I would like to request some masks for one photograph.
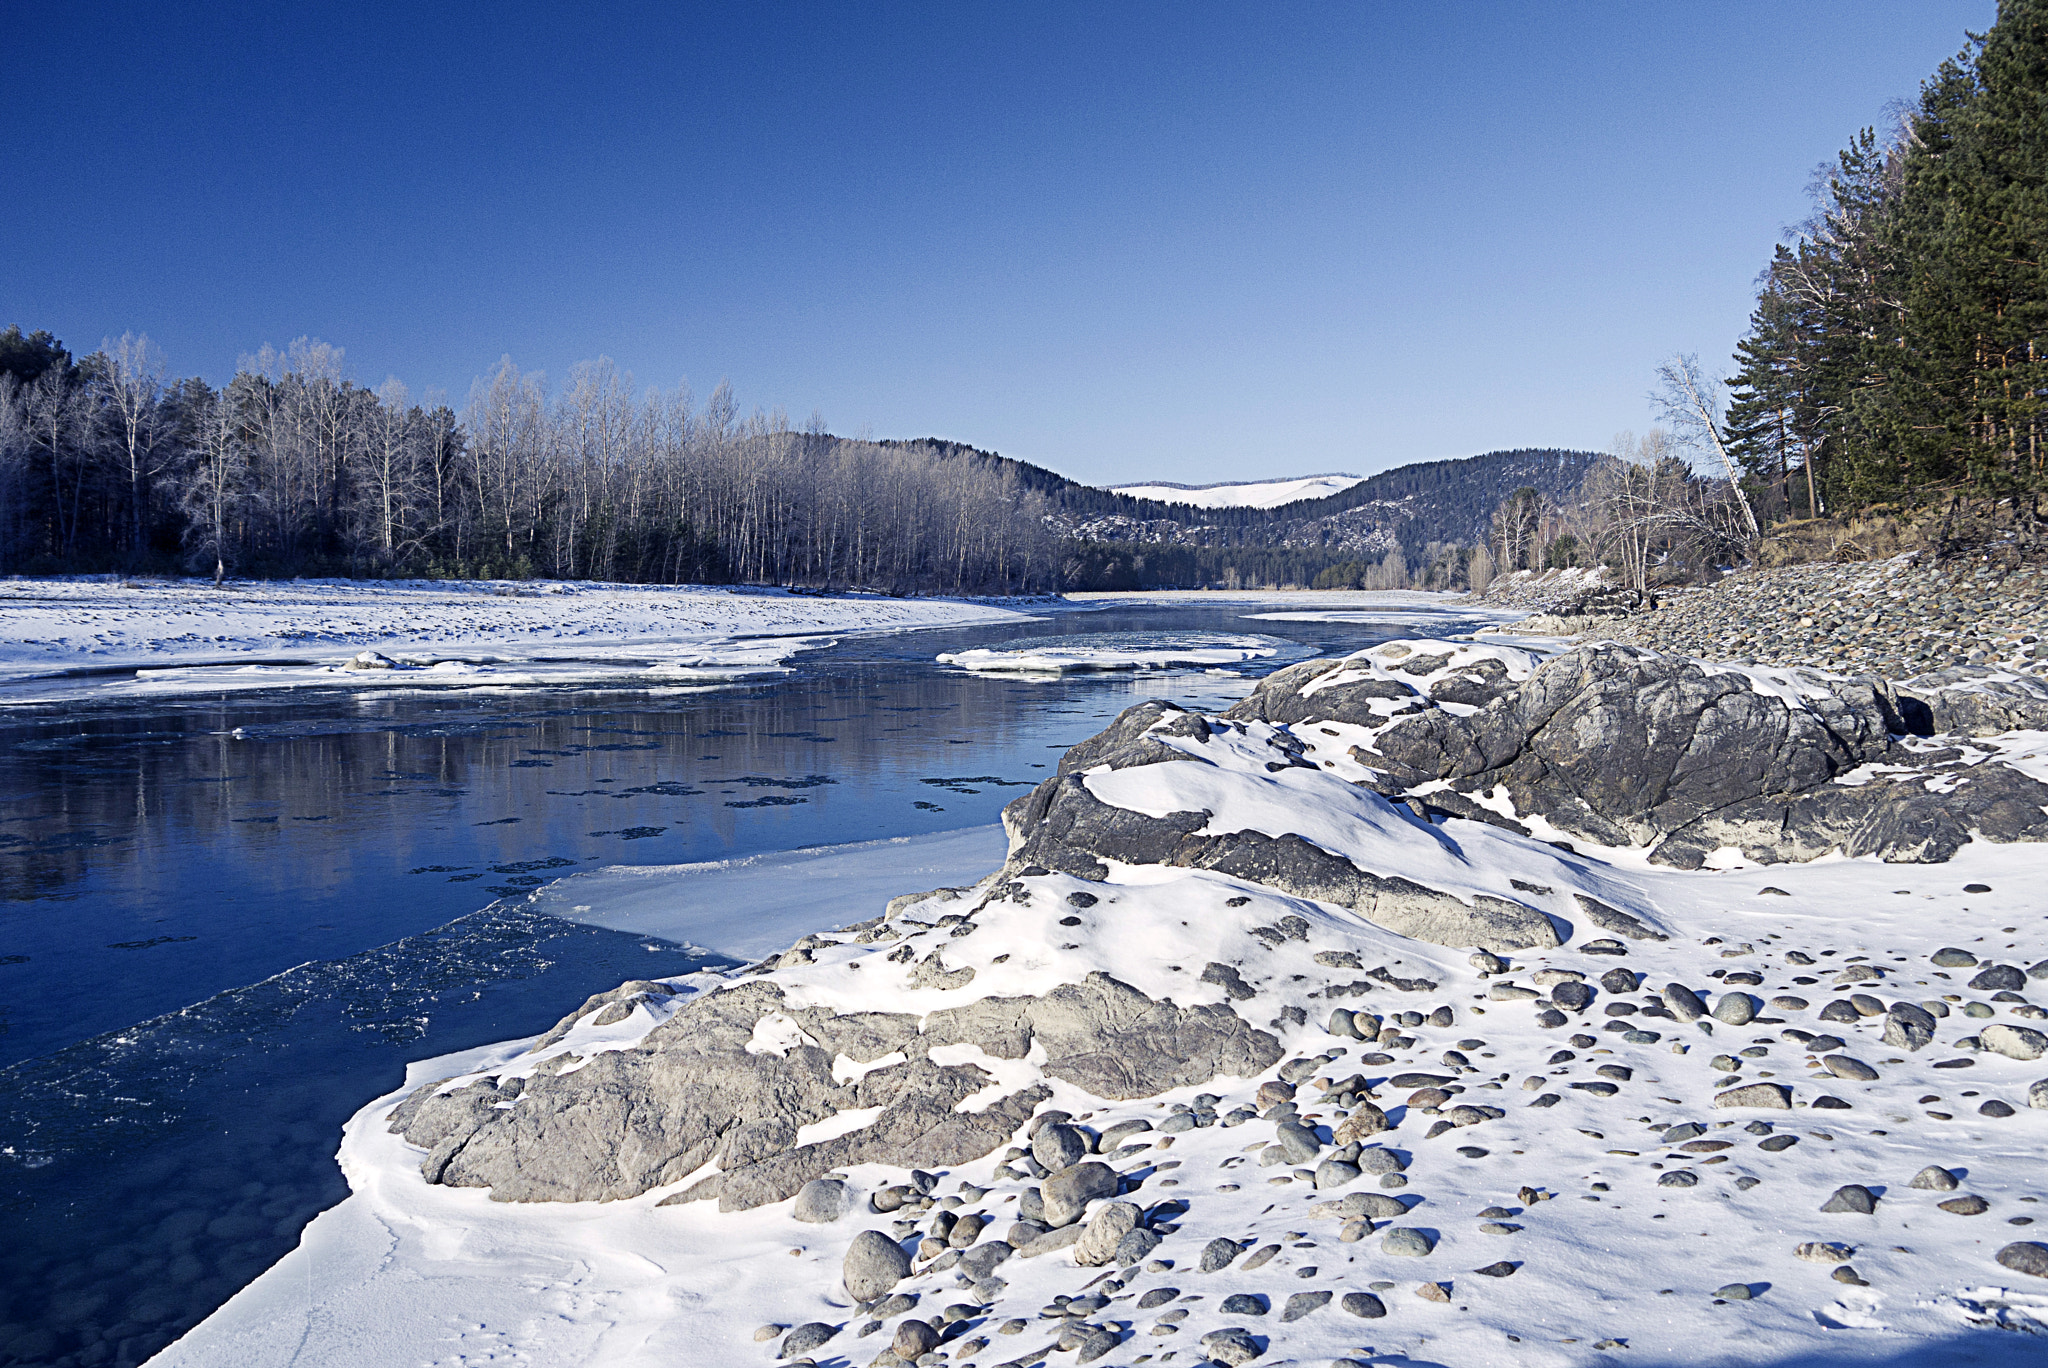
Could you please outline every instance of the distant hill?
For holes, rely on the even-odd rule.
[[[1111,487],[1111,492],[1141,499],[1202,508],[1245,507],[1268,509],[1291,503],[1331,496],[1360,483],[1363,477],[1339,472],[1275,480],[1226,482],[1194,486],[1164,481]]]
[[[1378,561],[1397,551],[1411,568],[1432,560],[1432,548],[1483,545],[1493,511],[1514,491],[1529,486],[1559,505],[1575,502],[1586,475],[1603,457],[1596,453],[1556,449],[1519,449],[1406,465],[1352,482],[1334,493],[1272,505],[1234,504],[1206,507],[1178,500],[1182,494],[1234,486],[1186,487],[1163,483],[1107,489],[1084,485],[1041,467],[938,439],[907,443],[942,459],[992,464],[1019,487],[1045,496],[1048,528],[1069,545],[1060,578],[1068,588],[1122,588],[1230,583],[1307,583],[1325,568],[1355,561]],[[1237,490],[1296,482],[1277,481],[1239,484]],[[1307,478],[1354,480],[1349,475]]]

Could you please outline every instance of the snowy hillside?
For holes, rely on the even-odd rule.
[[[1202,486],[1192,486],[1163,482],[1112,487],[1114,492],[1133,497],[1205,508],[1238,507],[1273,508],[1302,500],[1322,498],[1341,492],[1361,482],[1364,477],[1339,473],[1332,473],[1268,481],[1220,483]]]

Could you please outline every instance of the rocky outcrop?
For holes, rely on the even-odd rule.
[[[1392,798],[1422,792],[1420,803],[1448,814],[1519,826],[1479,804],[1488,795],[1504,795],[1517,814],[1600,844],[1651,847],[1653,861],[1696,869],[1717,849],[1732,846],[1758,862],[1804,861],[1834,851],[1907,863],[1944,861],[1975,835],[1994,841],[2048,840],[2048,787],[2005,765],[1975,763],[1963,751],[1906,748],[1901,741],[1929,716],[1950,731],[2048,723],[2048,687],[2036,698],[2031,681],[1936,680],[1892,689],[1877,682],[1804,673],[1782,689],[1761,689],[1749,675],[1606,643],[1558,655],[1520,682],[1498,673],[1461,675],[1471,710],[1453,711],[1419,688],[1391,711],[1382,703],[1372,750],[1353,757],[1377,771],[1374,786]],[[1315,687],[1332,666],[1279,673],[1235,709],[1232,715],[1297,724],[1328,720],[1371,726],[1372,699],[1387,699],[1388,673]],[[1875,763],[1899,772],[1844,780]]]
[[[973,1064],[938,1065],[926,1056],[935,1045],[972,1044],[994,1059],[1023,1059],[1036,1043],[1045,1053],[1041,1073],[1115,1100],[1142,1098],[1223,1075],[1252,1077],[1280,1059],[1280,1043],[1221,1005],[1180,1006],[1155,1000],[1104,972],[1038,997],[990,998],[933,1013],[923,1026],[908,1014],[790,1009],[779,986],[760,980],[711,993],[685,1004],[633,1048],[603,1051],[570,1066],[521,1078],[485,1078],[445,1092],[431,1084],[398,1106],[389,1127],[429,1152],[421,1168],[431,1183],[488,1187],[499,1201],[617,1200],[677,1182],[714,1163],[719,1169],[667,1201],[718,1200],[722,1210],[747,1209],[790,1198],[814,1181],[853,1165],[952,1166],[982,1157],[1009,1139],[1050,1094],[1042,1084],[1021,1088],[973,1110],[960,1107],[995,1080]],[[800,1146],[799,1129],[847,1110],[877,1109],[874,1120],[843,1135]],[[907,1057],[841,1085],[831,1071],[838,1055],[866,1065],[899,1051]],[[782,1018],[799,1041],[780,1051],[759,1045],[757,1027],[768,1018]],[[592,1010],[601,1016],[623,999],[603,994],[549,1034],[558,1041]]]

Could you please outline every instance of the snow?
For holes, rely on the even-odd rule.
[[[1223,997],[1166,963],[1234,951],[1243,929],[1292,911],[1314,923],[1310,938],[1253,961],[1263,1007],[1278,1006],[1291,972],[1311,972],[1310,947],[1337,943],[1443,985],[1436,993],[1385,996],[1375,1010],[1459,1003],[1460,1023],[1369,1075],[1435,1065],[1432,1052],[1468,1035],[1488,1042],[1465,1081],[1540,1075],[1553,1087],[1607,1059],[1636,1070],[1615,1099],[1558,1089],[1563,1103],[1538,1111],[1511,1082],[1491,1099],[1508,1117],[1429,1142],[1412,1116],[1386,1140],[1410,1153],[1414,1219],[1441,1241],[1427,1260],[1387,1257],[1373,1239],[1346,1246],[1309,1209],[1334,1194],[1271,1187],[1239,1151],[1272,1135],[1263,1122],[1178,1135],[1170,1176],[1157,1153],[1117,1164],[1144,1179],[1142,1202],[1183,1195],[1195,1204],[1159,1253],[1177,1268],[1133,1283],[1206,1293],[1176,1345],[1224,1323],[1213,1308],[1224,1291],[1268,1291],[1392,1279],[1386,1320],[1359,1323],[1330,1307],[1287,1328],[1281,1363],[1320,1363],[1357,1349],[1446,1363],[1591,1364],[1594,1340],[1620,1338],[1639,1362],[1692,1362],[1707,1343],[1716,1362],[2030,1363],[2039,1340],[1975,1328],[1973,1320],[2048,1329],[2045,1289],[2018,1286],[1987,1255],[2016,1232],[1999,1223],[2041,1192],[2037,1159],[2048,1115],[1927,1122],[1912,1097],[1961,1087],[2012,1097],[2040,1068],[1982,1055],[1966,1076],[1930,1067],[1955,1052],[1941,1043],[1865,1084],[1809,1081],[1771,1025],[1701,1031],[1659,1020],[1663,1042],[1629,1047],[1613,1036],[1562,1070],[1545,1063],[1563,1036],[1530,1029],[1526,1004],[1491,1002],[1461,953],[1404,941],[1330,910],[1190,871],[1116,870],[1104,891],[1115,899],[1119,972],[1149,991],[1164,980],[1182,1002]],[[722,1216],[710,1202],[656,1207],[673,1188],[607,1204],[515,1205],[419,1181],[419,1152],[383,1130],[388,1109],[416,1084],[525,1065],[517,1042],[414,1065],[403,1088],[366,1106],[348,1126],[341,1155],[353,1196],[312,1223],[299,1248],[155,1361],[161,1365],[576,1364],[771,1363],[774,1346],[751,1341],[756,1323],[857,1322],[836,1279],[845,1246],[870,1215],[816,1227],[793,1222],[788,1203]],[[1866,955],[1892,970],[1891,955],[1965,943],[2031,916],[2037,849],[1978,845],[1936,869],[1848,861],[1712,873],[1629,872],[1678,935],[1604,963],[1561,950],[1516,961],[1513,982],[1550,963],[1592,972],[1621,962],[1657,983],[1755,964],[1782,946]],[[1853,1099],[1854,1111],[1715,1112],[1705,1054],[1766,1039],[1802,1100],[1826,1091]],[[1063,1254],[1007,1263],[1001,1315],[1024,1315],[1090,1277]],[[1288,1251],[1261,1273],[1195,1274],[1193,1257],[1215,1235],[1280,1240],[1295,1229],[1318,1242],[1315,1251]],[[1995,1203],[1990,1217],[1950,1217],[1905,1181],[1930,1162],[1965,1169],[1967,1189]],[[1653,1123],[1695,1118],[1738,1144],[1721,1170],[1660,1146]],[[1013,953],[1036,952],[1070,881],[1052,875],[1001,930]],[[1585,856],[1555,860],[1553,908],[1624,879]],[[1806,1240],[1846,1240],[1868,1287],[1843,1286],[1791,1252]],[[1050,1106],[1091,1115],[1091,1125],[1163,1114],[1156,1102],[1109,1103],[1058,1083]],[[1822,1216],[1815,1209],[1836,1184],[1859,1181],[1884,1188],[1877,1217]],[[993,1176],[994,1156],[946,1174],[995,1189],[981,1204],[1000,1217],[1022,1185]],[[1758,1156],[1739,1125],[1759,1116],[1801,1142],[1783,1155]],[[1310,1023],[1285,1033],[1292,1050],[1359,1049]],[[845,1002],[917,1011],[875,975]],[[1476,1212],[1497,1203],[1514,1209],[1517,1236],[1480,1234]],[[877,1345],[843,1335],[820,1359],[865,1363]],[[1833,1027],[1873,1062],[1893,1057],[1868,1028]],[[958,1295],[946,1277],[918,1276],[927,1315]],[[1452,1282],[1454,1304],[1436,1307],[1413,1296],[1418,1277]],[[862,1194],[902,1177],[892,1170],[854,1169],[847,1175]],[[1657,1163],[1703,1175],[1693,1189],[1659,1188]],[[1712,1290],[1736,1281],[1759,1288],[1756,1301],[1715,1305]],[[1522,1265],[1510,1280],[1477,1279],[1469,1270],[1502,1257]],[[880,967],[811,966],[801,975],[854,980]],[[1249,1094],[1248,1080],[1207,1084],[1226,1109]],[[1028,1061],[987,1061],[1008,1088],[1029,1076]],[[991,1364],[1037,1345],[1036,1332],[981,1357]],[[1557,1198],[1525,1207],[1514,1191],[1526,1182]],[[1750,1169],[1768,1177],[1746,1193],[1725,1180]],[[1919,959],[1899,976],[1938,992]],[[1460,1141],[1488,1147],[1490,1161],[1456,1157]],[[1253,898],[1242,911],[1219,908],[1226,890]],[[2001,891],[1972,897],[1957,890],[1974,879]],[[1314,1284],[1293,1277],[1308,1262],[1326,1270]],[[1766,878],[1790,897],[1759,895]],[[1126,1300],[1116,1314],[1146,1323]]]
[[[1994,1001],[1926,958],[1941,945],[2022,967],[2048,956],[2039,845],[1970,843],[1949,863],[1921,867],[1839,857],[1758,869],[1732,850],[1692,873],[1578,840],[1572,852],[1473,821],[1424,822],[1347,783],[1324,763],[1355,740],[1302,726],[1309,766],[1266,770],[1280,733],[1259,722],[1169,741],[1190,759],[1082,776],[1100,800],[1141,812],[1208,810],[1210,830],[1292,831],[1367,868],[1467,896],[1482,891],[1542,909],[1571,933],[1559,949],[1510,955],[1510,972],[1487,980],[1464,951],[1406,940],[1349,912],[1200,870],[1112,865],[1101,883],[1051,873],[1017,878],[1025,895],[979,905],[968,935],[941,919],[982,899],[911,903],[879,941],[815,936],[808,960],[769,971],[791,1008],[924,1013],[989,997],[1040,994],[1098,969],[1181,1006],[1231,1001],[1199,966],[1233,964],[1258,994],[1234,1007],[1332,1079],[1363,1071],[1397,1128],[1373,1139],[1408,1157],[1409,1226],[1436,1235],[1428,1258],[1389,1256],[1376,1235],[1345,1244],[1313,1208],[1372,1182],[1323,1193],[1253,1158],[1275,1132],[1262,1120],[1132,1138],[1153,1148],[1114,1159],[1144,1205],[1178,1197],[1191,1205],[1155,1253],[1171,1270],[1132,1269],[1104,1316],[1133,1332],[1105,1363],[1172,1348],[1187,1362],[1203,1332],[1242,1323],[1274,1343],[1260,1364],[1326,1364],[1333,1359],[1572,1368],[1610,1362],[2013,1364],[2036,1362],[2048,1321],[2048,1285],[2004,1271],[1990,1256],[2042,1211],[2048,1111],[2026,1106],[2027,1087],[2048,1069],[1969,1048],[1989,1019],[2038,1022],[2032,1004]],[[298,1248],[153,1362],[169,1368],[380,1363],[664,1366],[676,1363],[772,1364],[777,1345],[752,1340],[758,1323],[845,1325],[816,1357],[832,1367],[872,1360],[887,1337],[863,1339],[837,1274],[854,1233],[882,1225],[863,1198],[904,1174],[872,1165],[846,1172],[864,1205],[830,1226],[795,1223],[788,1202],[722,1215],[711,1202],[657,1205],[694,1180],[611,1203],[515,1205],[421,1181],[421,1151],[384,1129],[390,1110],[413,1086],[534,1070],[554,1055],[628,1047],[687,999],[741,981],[708,971],[676,980],[678,997],[602,1029],[588,1015],[545,1052],[519,1040],[413,1065],[404,1087],[366,1105],[347,1126],[340,1155],[352,1196],[309,1226]],[[877,915],[884,892],[969,882],[1001,856],[984,830],[653,873],[603,871],[554,884],[535,901],[613,925],[715,938],[704,905],[749,927],[749,950]],[[983,1066],[993,1078],[971,1107],[1042,1079],[1055,1106],[1099,1128],[1213,1094],[1220,1114],[1248,1103],[1259,1080],[1221,1078],[1142,1101],[1113,1102],[1039,1073],[1040,1052],[1007,1062],[951,1045],[934,1058]],[[1047,1331],[994,1338],[994,1328],[1097,1276],[1061,1253],[1001,1265],[1007,1286],[957,1363],[1037,1362]],[[1337,950],[1434,986],[1410,993],[1376,985],[1339,1001],[1387,1015],[1453,1007],[1452,1027],[1404,1026],[1407,1042],[1375,1047],[1328,1034],[1322,985],[1359,977],[1315,958]],[[1797,993],[1809,1008],[1770,1006],[1748,1026],[1603,1012],[1675,982],[1718,993],[1717,973],[1756,970],[1755,997]],[[1596,979],[1619,966],[1643,976],[1638,992],[1607,992],[1560,1030],[1539,1030],[1530,1001],[1492,1000],[1490,990],[1555,967]],[[1936,1043],[1914,1054],[1881,1043],[1882,1018],[1821,1023],[1820,1004],[1855,991],[1939,1006]],[[1504,1116],[1437,1137],[1387,1078],[1408,1069],[1442,1070]],[[997,1173],[1002,1151],[944,1172],[938,1195],[988,1188],[962,1205],[1004,1223],[1027,1182]],[[1670,939],[1628,942],[1623,957],[1588,954],[1581,893],[1639,916]],[[1378,1282],[1387,1317],[1360,1321],[1332,1306],[1282,1325],[1278,1305],[1294,1290],[1362,1290]],[[1881,1076],[1865,1083],[1826,1074],[1785,1028],[1837,1035]],[[1907,1181],[1927,1164],[1956,1169],[1990,1214],[1952,1216]],[[1264,1269],[1201,1275],[1194,1260],[1219,1235],[1281,1247]],[[1161,1285],[1200,1295],[1179,1333],[1154,1338],[1132,1295]],[[1791,1110],[1716,1108],[1733,1079],[1790,1085]],[[911,988],[905,950],[977,972],[963,989]],[[1375,646],[1342,668],[1377,675],[1447,642]],[[1812,1240],[1848,1243],[1860,1287],[1793,1253]],[[966,1296],[950,1273],[908,1279],[925,1317]],[[1823,1200],[1845,1182],[1879,1190],[1875,1216],[1821,1214]],[[1984,759],[2039,763],[2039,733],[1972,742]],[[1462,647],[1438,672],[1492,658],[1520,677],[1534,657],[1492,644]],[[1220,1314],[1223,1294],[1265,1292],[1274,1313],[1260,1321]],[[759,1048],[789,1049],[800,1028],[778,1015],[756,1028]],[[1661,1132],[1694,1121],[1720,1152],[1682,1151]],[[1611,1097],[1572,1087],[1612,1064],[1630,1071]],[[1306,1082],[1296,1100],[1309,1122],[1336,1118]],[[1446,1305],[1417,1297],[1423,1279],[1449,1285]],[[1519,1234],[1480,1230],[1497,1205]],[[1975,1110],[1992,1097],[2019,1107],[2002,1119]],[[1306,935],[1255,937],[1296,916]],[[1798,1143],[1766,1153],[1755,1126]],[[1517,1265],[1507,1279],[1472,1272],[1501,1259]],[[1070,892],[1099,900],[1076,918]],[[1741,1282],[1754,1300],[1716,1298]]]
[[[781,591],[572,582],[373,581],[328,580],[232,582],[218,591],[206,580],[14,579],[0,581],[0,698],[9,703],[130,698],[254,689],[606,685],[686,687],[783,670],[790,655],[831,644],[833,634],[1025,621],[1034,615],[1015,607],[967,600],[795,595]],[[390,668],[345,669],[366,650],[392,661]]]
[[[1218,667],[1255,660],[1307,654],[1301,647],[1274,637],[1215,633],[1158,634],[1140,633],[1104,633],[1036,639],[937,655],[936,662],[979,673],[1052,674],[1127,672],[1198,666]]]
[[[1205,508],[1239,507],[1272,508],[1303,500],[1329,497],[1362,482],[1364,477],[1338,473],[1264,481],[1230,482],[1199,486],[1162,482],[1112,487],[1112,492],[1138,498]]]

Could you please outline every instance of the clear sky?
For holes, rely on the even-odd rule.
[[[644,384],[732,382],[742,405],[820,413],[835,432],[956,438],[1099,483],[1157,477],[1190,483],[1385,466],[1514,446],[1598,447],[1651,421],[1644,397],[1661,356],[1689,350],[1724,368],[1773,240],[1804,213],[1810,172],[1996,16],[1992,0],[1724,0],[1702,3],[1137,4],[177,5],[27,4],[6,4],[0,75],[11,117],[0,159],[0,326],[48,327],[79,352],[132,328],[158,340],[176,372],[225,379],[240,355],[308,333],[345,348],[353,379],[465,393],[501,355],[559,378],[574,361],[607,354]]]

